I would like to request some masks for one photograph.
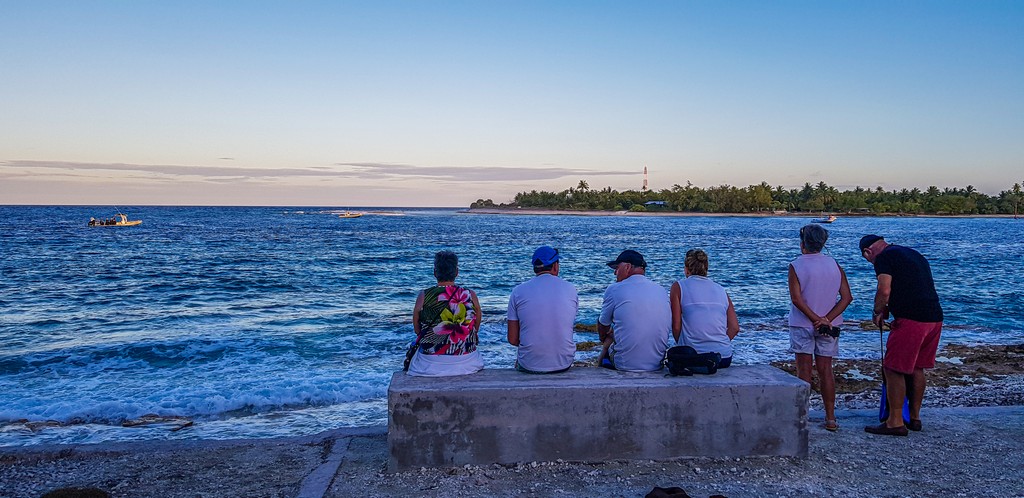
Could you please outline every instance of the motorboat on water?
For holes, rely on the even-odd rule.
[[[98,220],[94,218],[90,218],[87,226],[94,227],[113,227],[136,226],[142,224],[142,220],[129,220],[125,214],[118,213],[113,217],[102,220]]]
[[[338,217],[343,219],[350,218],[356,218],[360,217],[364,214],[363,213],[353,212],[346,211],[346,212],[338,214]]]
[[[813,223],[828,224],[832,223],[838,219],[835,215],[829,215],[829,216],[825,218],[812,220]]]

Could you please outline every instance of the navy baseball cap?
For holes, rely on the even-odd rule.
[[[646,263],[643,256],[639,252],[632,250],[625,250],[613,261],[606,263],[608,267],[615,268],[620,263],[628,263],[636,267],[646,268]]]
[[[546,245],[537,248],[533,254],[532,262],[535,267],[540,267],[547,266],[559,261],[559,250]]]
[[[860,240],[859,245],[861,252],[879,240],[883,240],[883,237],[872,234],[863,236]]]

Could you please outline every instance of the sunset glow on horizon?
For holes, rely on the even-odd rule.
[[[563,190],[585,179],[592,188],[640,189],[646,165],[653,191],[679,184],[746,186],[764,181],[789,188],[822,181],[841,189],[967,186],[992,195],[1024,179],[1024,2],[862,2],[423,2],[301,3],[196,2],[144,3],[42,1],[0,3],[0,187],[0,204],[396,206],[464,206],[481,197],[505,203],[521,190]]]

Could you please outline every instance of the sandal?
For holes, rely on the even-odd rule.
[[[824,427],[827,431],[834,432],[838,431],[839,427],[836,419],[827,419],[824,424]]]

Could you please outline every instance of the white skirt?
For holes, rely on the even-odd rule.
[[[407,374],[411,376],[438,377],[465,375],[475,373],[483,368],[483,361],[478,349],[471,353],[462,355],[427,355],[417,351],[410,362]]]

